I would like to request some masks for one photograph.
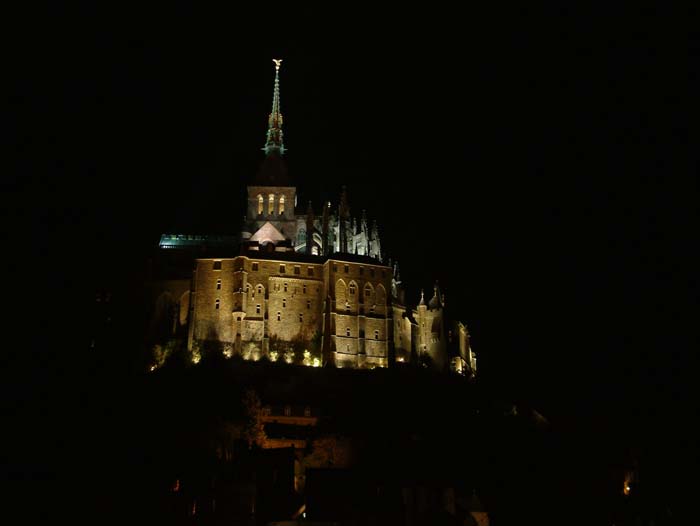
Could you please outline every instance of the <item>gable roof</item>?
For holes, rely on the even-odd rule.
[[[280,241],[284,241],[286,239],[274,225],[273,225],[268,221],[250,237],[250,241],[256,241],[262,243],[266,241],[276,243]]]

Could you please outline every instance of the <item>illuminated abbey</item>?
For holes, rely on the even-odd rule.
[[[169,280],[161,290],[174,302],[173,331],[178,330],[187,337],[187,349],[197,359],[205,349],[218,348],[228,357],[238,355],[247,360],[267,360],[315,366],[327,365],[348,368],[388,367],[411,363],[472,376],[476,373],[476,358],[470,347],[468,330],[463,323],[449,322],[445,316],[445,303],[437,284],[428,299],[422,295],[413,309],[407,304],[397,265],[390,265],[383,256],[378,224],[369,222],[364,212],[358,217],[352,216],[345,188],[340,191],[339,202],[298,207],[296,189],[290,181],[285,164],[279,76],[281,60],[276,60],[273,99],[264,151],[265,157],[257,174],[247,187],[247,209],[240,235],[232,237],[161,235],[160,250],[172,252],[206,244],[206,257],[195,258],[191,279]],[[236,245],[235,253],[227,252],[224,247]]]

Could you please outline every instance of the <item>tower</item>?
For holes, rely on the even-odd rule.
[[[261,246],[285,244],[296,237],[295,207],[296,203],[296,189],[291,183],[283,156],[286,151],[283,141],[283,117],[281,113],[279,72],[282,60],[274,59],[275,73],[272,108],[268,118],[268,127],[265,144],[262,149],[265,153],[265,157],[252,184],[248,186],[248,204],[246,218],[246,226],[243,231],[243,241],[256,242]]]

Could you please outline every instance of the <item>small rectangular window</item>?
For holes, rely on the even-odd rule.
[[[284,264],[280,264],[279,272],[281,273],[285,273],[286,271],[286,269]]]
[[[281,312],[277,312],[277,321],[281,321]]]
[[[286,300],[287,299],[283,298],[282,303],[283,308],[286,308]]]
[[[308,276],[314,276],[313,267],[309,267],[308,266],[307,271]]]
[[[261,312],[261,306],[262,305],[258,304],[256,306],[256,314],[260,314]]]
[[[307,290],[307,288],[306,284],[303,284],[302,289],[303,294],[306,294]]]
[[[252,271],[258,271],[259,266],[258,263],[259,262],[253,262],[252,265]]]
[[[349,273],[349,265],[344,265],[344,271],[345,273]]]
[[[377,330],[374,331],[374,337],[376,341],[379,337],[379,331]]]
[[[215,302],[215,309],[217,309],[217,311],[220,307],[220,299],[216,299]]]
[[[288,288],[288,284],[286,283],[285,282],[283,286],[284,288],[284,292],[287,292]]]
[[[221,270],[222,266],[222,261],[214,261],[213,266],[213,270]]]
[[[221,279],[218,279],[216,285],[216,289],[219,290],[221,289]]]
[[[295,275],[299,275],[300,273],[300,266],[295,266],[294,269],[294,273]]]
[[[347,329],[346,327],[346,335],[348,338],[351,334],[351,333],[349,326]]]
[[[311,305],[311,301],[309,300],[308,299],[306,303],[307,305],[307,309],[310,309]]]
[[[303,322],[303,315],[301,312],[299,315],[299,322]]]

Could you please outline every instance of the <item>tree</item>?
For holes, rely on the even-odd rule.
[[[249,448],[254,444],[262,448],[267,438],[264,429],[264,424],[262,420],[262,403],[256,391],[252,389],[248,389],[244,394],[242,401],[245,418],[242,436],[248,442]]]

